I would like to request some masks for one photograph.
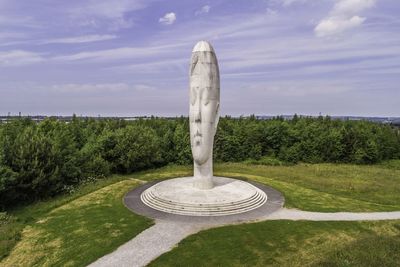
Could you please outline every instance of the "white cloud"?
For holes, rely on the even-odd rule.
[[[281,2],[281,4],[285,7],[289,6],[295,3],[304,3],[309,0],[279,0],[277,1]]]
[[[110,30],[117,30],[121,28],[129,28],[134,25],[133,20],[127,17],[127,13],[145,8],[151,1],[137,0],[115,0],[111,1],[107,0],[90,0],[83,2],[79,2],[79,5],[71,7],[68,12],[72,20],[79,24],[84,26],[101,27],[105,24],[108,25]]]
[[[22,15],[15,16],[7,15],[7,16],[0,14],[0,25],[5,26],[15,26],[27,28],[40,28],[39,24],[35,20],[33,17],[29,16],[20,16]]]
[[[92,93],[97,92],[112,91],[110,92],[124,91],[128,90],[132,87],[124,83],[111,83],[93,84],[87,83],[89,84],[82,84],[70,83],[68,84],[56,84],[51,86],[52,90],[64,93]]]
[[[183,46],[181,44],[176,44],[172,45],[165,45],[145,47],[120,47],[111,49],[99,50],[94,50],[76,53],[75,54],[58,56],[53,58],[54,60],[67,61],[77,61],[82,60],[94,62],[106,61],[124,59],[134,58],[136,59],[140,58],[144,58],[152,56],[157,57],[155,56],[167,55],[172,52],[176,49]]]
[[[376,0],[338,0],[331,11],[329,16],[321,20],[318,24],[314,29],[315,34],[319,37],[329,36],[341,33],[350,29],[355,28],[361,25],[366,19],[365,17],[360,17],[358,14],[364,10],[373,7],[375,4]]]
[[[209,5],[206,5],[204,6],[200,9],[195,12],[196,17],[198,15],[209,13],[209,12],[211,8]]]
[[[176,14],[173,12],[169,13],[167,13],[162,17],[159,19],[159,22],[166,25],[170,25],[174,23],[176,20]]]
[[[78,16],[90,16],[108,18],[119,18],[123,17],[126,12],[142,9],[146,6],[145,1],[139,0],[115,0],[111,1],[105,0],[91,0],[79,4],[78,6],[71,8],[69,12],[73,15]]]
[[[127,47],[120,47],[118,48],[108,49],[104,50],[100,50],[80,52],[75,54],[58,56],[53,59],[58,60],[65,61],[88,60],[100,61],[109,60],[114,60],[121,59],[144,56],[150,56],[149,52],[147,52],[145,48]]]
[[[142,63],[137,63],[126,65],[122,65],[115,67],[108,68],[114,71],[121,73],[126,73],[126,72],[130,73],[135,72],[133,73],[150,74],[156,74],[160,73],[173,72],[179,70],[185,71],[188,63],[186,58],[179,58],[177,59],[173,59],[151,60],[150,62]]]
[[[87,35],[83,36],[69,37],[63,38],[51,39],[41,42],[44,44],[56,43],[65,44],[85,43],[101,41],[109,40],[117,38],[117,36],[115,35]]]
[[[275,16],[278,14],[278,11],[270,8],[267,8],[266,12],[268,16],[274,17]]]
[[[323,20],[316,26],[314,30],[316,35],[320,37],[328,36],[340,33],[352,28],[354,28],[360,25],[365,21],[365,17],[354,16],[348,19],[331,17]]]
[[[44,59],[40,54],[33,52],[21,50],[14,50],[10,51],[0,52],[0,66],[16,66],[27,65],[40,62],[44,60]]]
[[[335,5],[333,10],[333,14],[340,15],[347,14],[349,15],[356,14],[368,8],[374,7],[376,0],[339,0]]]
[[[17,39],[25,38],[29,35],[24,33],[18,32],[14,32],[6,31],[8,32],[2,31],[0,33],[0,40]],[[0,45],[4,45],[2,44],[0,44]]]

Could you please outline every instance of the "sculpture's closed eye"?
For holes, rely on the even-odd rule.
[[[197,95],[196,88],[191,87],[193,88],[189,89],[191,90],[190,95],[190,102],[192,106],[195,105],[197,99]]]

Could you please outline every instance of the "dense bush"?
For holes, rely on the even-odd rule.
[[[78,184],[114,173],[126,173],[164,165],[169,163],[188,164],[192,162],[191,156],[188,119],[183,117],[174,119],[143,119],[134,121],[79,119],[75,117],[68,123],[50,119],[37,123],[27,119],[19,119],[0,125],[0,209],[10,205],[41,199],[71,190]],[[221,119],[215,139],[214,155],[215,161],[244,161],[262,164],[278,165],[287,162],[339,162],[363,164],[375,163],[384,160],[400,158],[400,136],[399,129],[390,126],[363,121],[345,121],[333,120],[328,117],[310,118],[295,118],[289,121],[278,117],[272,120],[258,120],[254,117],[234,119],[227,117]]]

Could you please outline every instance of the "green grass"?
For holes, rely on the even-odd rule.
[[[49,200],[21,207],[8,211],[8,215],[0,214],[0,256],[0,266],[30,266],[34,265],[47,266],[82,266],[113,250],[152,224],[150,220],[133,214],[122,205],[123,195],[142,181],[146,181],[191,175],[193,166],[167,166],[159,169],[140,172],[129,175],[117,175],[79,187],[73,194],[60,196]],[[274,187],[285,195],[286,201],[285,206],[304,210],[319,211],[379,211],[400,210],[400,165],[398,160],[371,166],[366,166],[339,164],[301,164],[290,166],[282,166],[273,162],[276,166],[262,165],[272,163],[264,160],[260,165],[237,163],[215,164],[215,175],[251,179]],[[364,236],[368,240],[373,240],[394,246],[397,236],[387,238]],[[243,249],[253,249],[253,242],[242,244],[238,241],[237,245]],[[323,232],[329,228],[318,228],[319,223],[310,223],[306,230],[315,227]],[[269,222],[277,228],[292,222]],[[368,232],[364,226],[357,226],[364,233]],[[294,222],[292,226],[296,229],[302,225]],[[358,224],[349,223],[349,231]],[[279,231],[269,227],[266,231]],[[339,254],[347,252],[343,250]]]
[[[363,267],[374,266],[399,266],[400,260],[400,221],[372,222],[318,222],[296,221],[268,221],[257,223],[222,227],[200,232],[185,239],[171,251],[163,255],[151,263],[150,266],[280,266],[357,266]]]
[[[242,162],[245,164],[250,165],[257,165],[276,166],[290,166],[294,165],[294,164],[287,162],[285,162],[273,157],[271,157],[265,156],[257,160],[253,159],[249,159]]]
[[[150,266],[314,266],[399,266],[400,258],[400,221],[370,222],[318,222],[296,221],[268,221],[259,223],[230,226],[203,231],[184,240],[175,248],[154,261]],[[304,210],[319,211],[379,211],[400,210],[400,175],[399,160],[378,165],[368,166],[337,164],[300,164],[292,166],[282,166],[254,165],[235,163],[217,164],[215,170],[216,175],[253,180],[270,185],[284,193],[286,200],[285,206]]]
[[[82,186],[74,194],[66,195],[18,208],[8,212],[8,215],[0,216],[0,256],[0,266],[31,266],[35,265],[46,266],[63,265],[82,266],[115,249],[151,225],[153,221],[134,214],[125,207],[122,202],[123,195],[131,189],[139,185],[137,179],[144,180],[161,179],[189,175],[191,170],[187,167],[175,166],[167,166],[156,171],[152,170],[137,173],[130,175],[117,175]]]
[[[99,190],[76,199],[49,212],[39,220],[25,227],[22,232],[21,239],[1,264],[5,266],[84,266],[129,240],[152,224],[151,220],[134,214],[125,208],[121,200],[125,192],[139,184],[136,180],[124,180],[105,187]]]
[[[358,165],[336,164],[300,164],[292,166],[274,166],[252,165],[236,163],[216,164],[215,171],[216,175],[248,179],[256,181],[272,186],[280,191],[285,195],[285,207],[295,208],[312,211],[391,211],[400,210],[400,169],[393,168],[394,162],[391,166],[381,165]]]

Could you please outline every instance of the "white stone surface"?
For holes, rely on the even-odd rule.
[[[184,177],[167,180],[158,183],[144,191],[141,196],[142,202],[152,208],[157,210],[175,214],[197,216],[217,216],[241,213],[255,209],[263,205],[267,200],[266,194],[261,190],[247,182],[239,180],[223,177],[213,177],[214,187],[210,189],[200,189],[195,186],[196,177]]]
[[[213,48],[210,43],[203,41],[199,41],[195,46],[192,53],[190,68],[190,106],[189,110],[190,132],[190,137],[192,153],[194,161],[194,168],[195,186],[202,189],[209,189],[213,187],[213,169],[212,158],[214,137],[215,135],[219,119],[220,91],[220,83],[218,62]]]
[[[214,52],[214,50],[210,43],[206,41],[199,41],[194,47],[192,52]]]

